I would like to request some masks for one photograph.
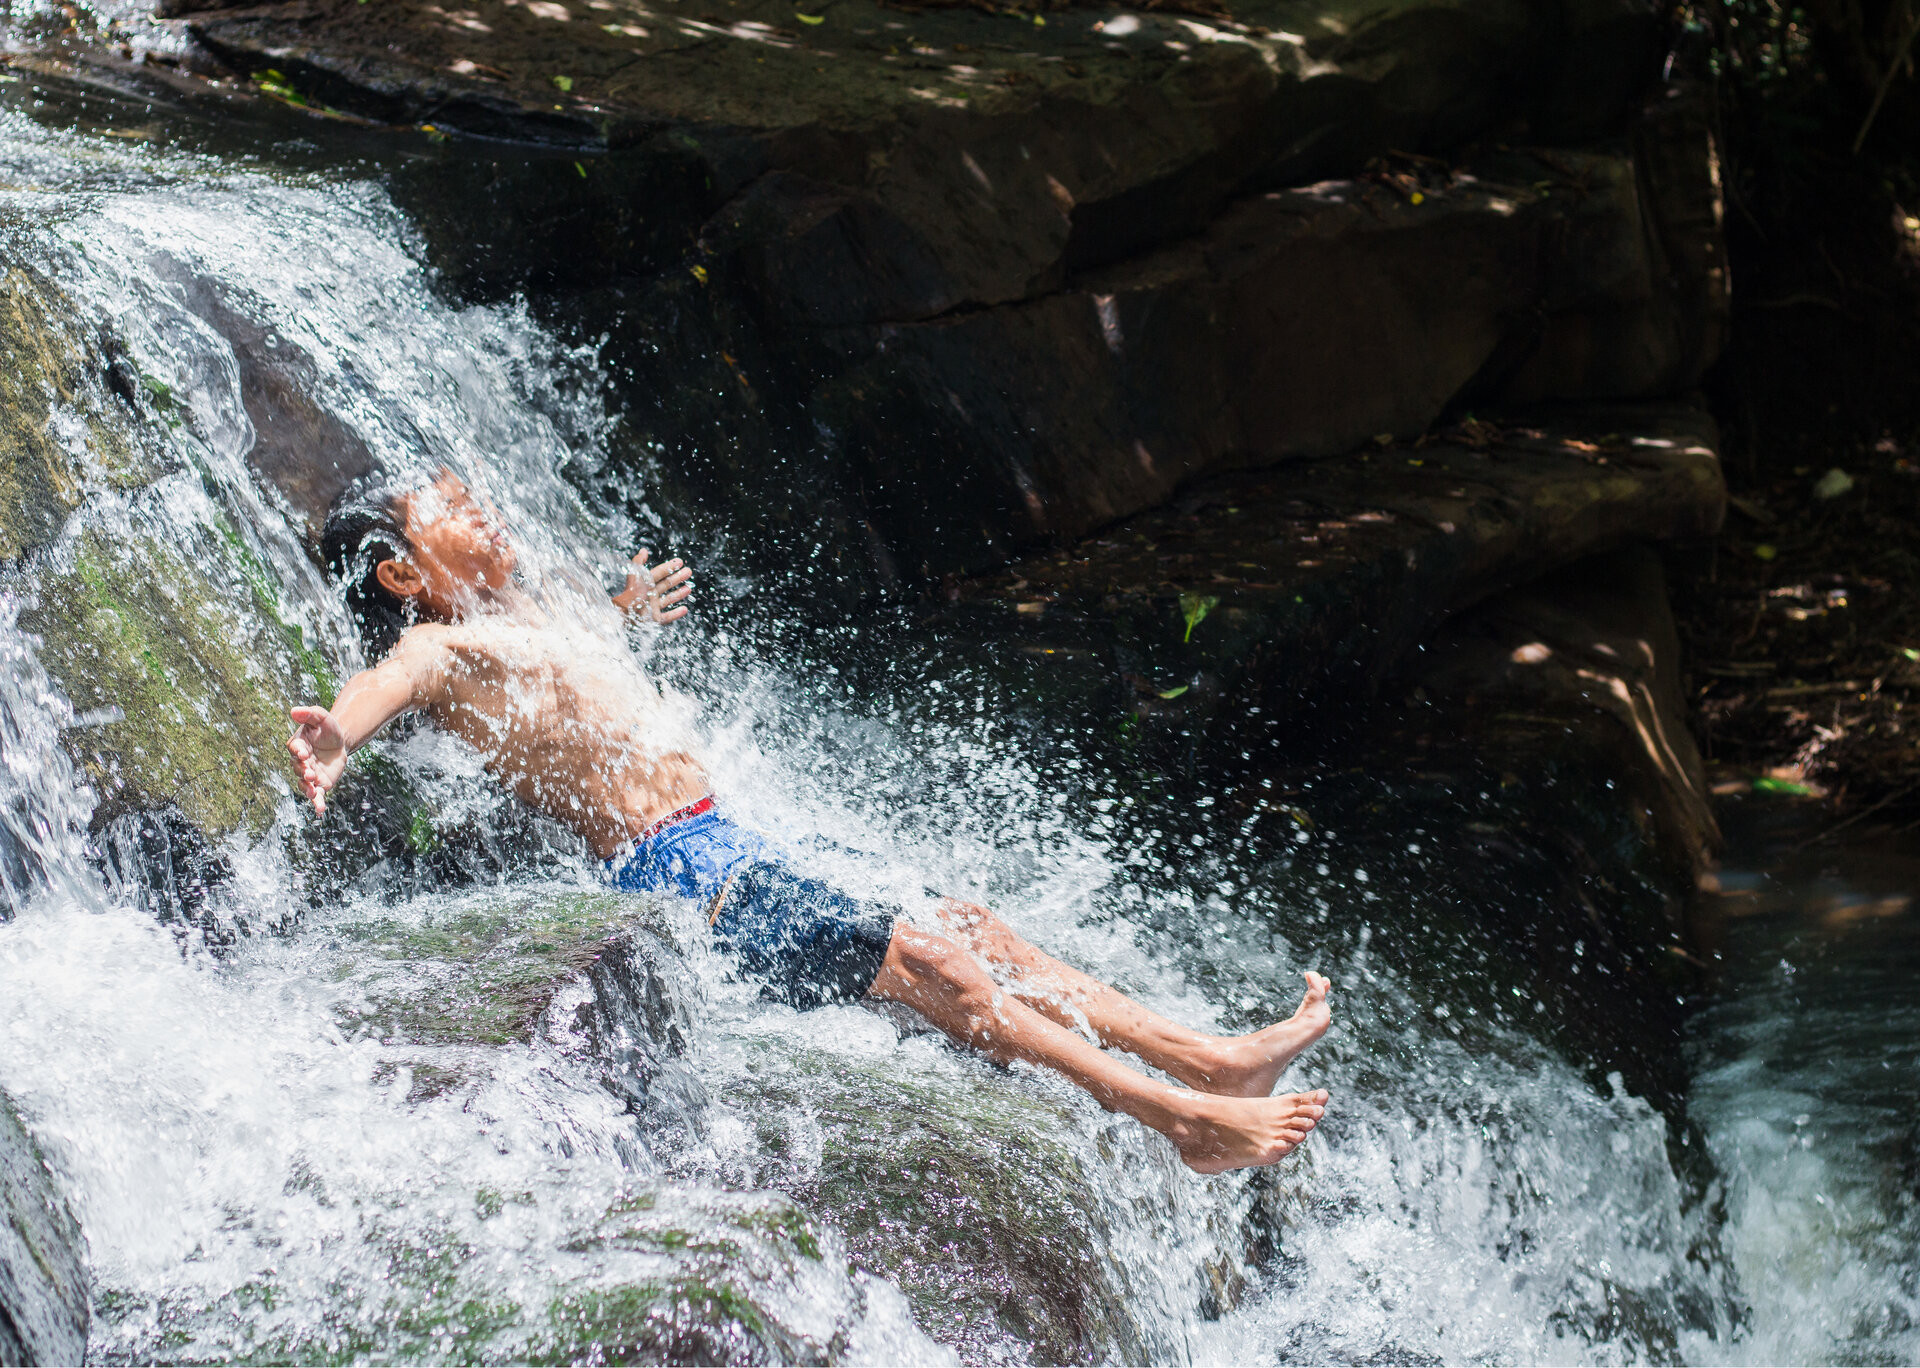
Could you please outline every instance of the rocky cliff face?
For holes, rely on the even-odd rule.
[[[826,558],[847,601],[905,592],[1147,509],[1208,471],[1339,453],[1382,433],[1412,439],[1452,406],[1673,395],[1694,384],[1717,352],[1726,313],[1714,149],[1699,101],[1654,87],[1665,37],[1654,12],[1629,1],[1238,5],[1230,18],[1098,10],[896,9],[841,0],[817,14],[766,1],[443,6],[305,1],[242,8],[186,6],[185,32],[261,96],[427,131],[396,134],[390,182],[450,285],[475,297],[524,290],[560,330],[603,341],[625,415],[612,459],[582,478],[617,503],[640,475],[689,524],[721,505],[756,571]]]

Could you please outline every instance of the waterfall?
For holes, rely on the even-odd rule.
[[[689,624],[639,641],[652,667],[699,707],[718,788],[750,821],[873,853],[866,872],[913,907],[929,885],[994,904],[1028,937],[1196,1027],[1241,1027],[1291,1012],[1305,967],[1335,977],[1337,1027],[1288,1081],[1335,1090],[1334,1111],[1301,1156],[1271,1174],[1196,1177],[1161,1140],[1040,1071],[996,1069],[904,1020],[849,1006],[796,1015],[729,981],[688,912],[617,898],[579,847],[514,810],[462,746],[423,727],[378,742],[361,791],[409,794],[394,857],[333,864],[283,778],[199,855],[206,916],[167,922],[180,893],[149,878],[157,847],[104,822],[59,737],[119,721],[61,697],[10,600],[0,616],[0,892],[0,1087],[19,1104],[86,1231],[96,1290],[92,1358],[104,1361],[649,1357],[892,1361],[1693,1360],[1783,1344],[1723,1248],[1763,1175],[1742,1174],[1739,1205],[1696,1153],[1700,1135],[1541,1040],[1524,1003],[1496,1014],[1472,968],[1413,975],[1379,953],[1376,927],[1417,934],[1420,914],[1380,900],[1388,872],[1334,832],[1256,847],[1218,819],[1023,745],[980,670],[906,671],[889,687],[856,691],[797,625],[759,621],[722,558]],[[364,663],[339,599],[307,553],[312,509],[246,405],[245,368],[280,377],[314,418],[305,434],[361,461],[453,468],[498,502],[560,599],[615,582],[633,531],[577,492],[568,471],[598,461],[615,411],[594,348],[559,343],[523,303],[449,303],[377,179],[351,168],[294,171],[49,127],[0,110],[0,204],[10,253],[58,285],[127,362],[156,476],[96,487],[39,556],[65,566],[84,532],[199,571],[220,558],[263,628],[253,667],[311,691]],[[1434,853],[1409,849],[1395,878],[1413,886]],[[1742,1163],[1723,1130],[1712,1157]]]

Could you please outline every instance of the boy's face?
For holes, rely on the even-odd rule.
[[[499,590],[508,583],[517,565],[517,555],[498,512],[475,496],[458,477],[444,469],[432,484],[402,497],[399,504],[411,553],[407,562],[383,561],[375,572],[390,592],[419,599],[442,615],[449,615],[470,596]]]

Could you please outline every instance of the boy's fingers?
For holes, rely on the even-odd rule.
[[[657,620],[662,623],[671,622],[687,615],[689,610],[684,606],[659,613]]]

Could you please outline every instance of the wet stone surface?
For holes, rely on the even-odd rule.
[[[39,1150],[7,1097],[0,1093],[0,1360],[10,1364],[78,1364],[84,1356],[89,1323],[90,1281],[85,1240]]]

